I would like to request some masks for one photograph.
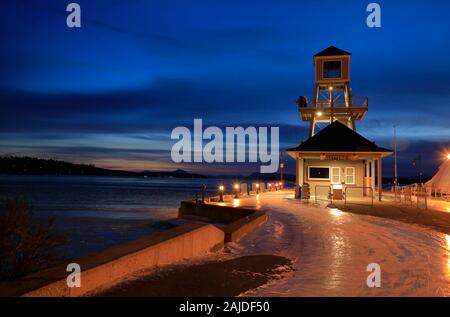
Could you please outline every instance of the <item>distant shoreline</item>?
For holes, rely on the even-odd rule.
[[[90,164],[76,164],[64,161],[60,161],[51,159],[45,159],[29,157],[17,157],[13,156],[7,157],[4,156],[0,158],[0,175],[14,175],[47,176],[101,176],[122,177],[167,178],[225,179],[232,179],[261,180],[274,181],[280,179],[280,174],[267,174],[253,173],[249,175],[206,175],[190,172],[180,169],[173,171],[144,171],[138,172],[100,168]],[[284,174],[284,180],[289,181],[295,181],[295,175]]]
[[[181,177],[175,176],[150,176],[140,175],[139,173],[128,175],[110,175],[102,174],[104,175],[90,174],[31,174],[9,173],[1,173],[0,171],[0,176],[37,176],[72,177],[106,177],[141,178],[148,178],[183,179],[214,179],[248,181],[272,181],[279,180],[279,177],[268,175],[268,177],[257,177],[238,175],[201,175],[204,177],[199,177],[193,176],[189,177],[185,176]],[[399,178],[399,184],[410,184],[419,183],[419,180],[415,178]],[[393,177],[384,177],[382,182],[384,186],[391,185],[393,184]],[[285,181],[294,183],[296,179],[291,179],[290,177],[283,180]],[[430,179],[429,177],[423,179],[422,182],[424,183]]]
[[[109,169],[97,167],[91,164],[78,164],[50,159],[45,159],[29,157],[0,156],[0,175],[33,176],[86,176],[97,177],[101,176],[118,177],[170,178],[174,178],[183,179],[187,178],[200,179],[225,179],[248,180],[275,181],[280,180],[280,173],[269,174],[254,173],[247,175],[206,175],[188,172],[181,169],[173,171],[143,171],[139,172]],[[399,184],[410,184],[419,182],[418,177],[399,177]],[[295,175],[285,174],[283,180],[289,182],[295,182]],[[393,177],[383,177],[383,185],[393,184]],[[423,182],[427,181],[430,177],[423,176]]]
[[[118,176],[153,177],[159,177],[194,178],[206,178],[206,176],[201,174],[190,173],[180,169],[173,171],[149,171],[135,172],[131,171],[115,170],[97,167],[91,164],[76,164],[64,161],[60,161],[51,159],[44,159],[29,157],[19,157],[11,156],[9,157],[0,157],[0,174],[15,175],[35,175],[44,176],[48,175],[63,176]]]

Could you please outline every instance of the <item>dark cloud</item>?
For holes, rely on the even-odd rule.
[[[378,31],[365,27],[365,5],[332,1],[288,1],[281,5],[275,1],[266,1],[256,4],[244,1],[144,1],[80,0],[82,11],[82,28],[76,30],[65,27],[66,3],[56,0],[0,1],[0,33],[3,45],[0,51],[0,151],[7,154],[15,150],[90,160],[147,160],[170,165],[170,130],[179,125],[191,127],[194,118],[204,118],[204,126],[280,126],[282,148],[294,147],[307,137],[307,124],[299,122],[295,100],[300,95],[311,95],[313,90],[313,70],[312,55],[326,46],[334,44],[352,52],[352,86],[354,95],[366,95],[370,97],[369,112],[364,121],[357,125],[359,132],[382,146],[391,146],[393,124],[397,125],[399,138],[407,145],[399,149],[400,173],[415,174],[409,163],[411,157],[423,152],[424,169],[431,174],[439,164],[433,155],[449,144],[449,65],[447,55],[450,46],[445,33],[449,28],[449,19],[435,17],[450,10],[448,1],[437,1],[432,5],[398,1],[383,3],[383,28]],[[415,13],[422,23],[410,22]],[[212,170],[226,170],[224,166],[208,167]],[[390,173],[391,161],[387,159],[386,171]],[[332,23],[316,23],[324,19]]]
[[[1,123],[0,132],[16,132],[45,131],[82,133],[83,132],[123,132],[160,131],[191,123],[193,119],[207,117],[211,124],[217,124],[225,121],[235,124],[243,122],[259,122],[266,117],[271,116],[271,105],[278,102],[278,98],[260,91],[249,91],[245,89],[233,88],[228,89],[223,87],[180,80],[162,80],[144,89],[140,90],[90,94],[50,94],[8,91],[0,92],[2,103],[0,110]],[[295,106],[286,101],[284,108],[296,115]]]
[[[140,149],[138,148],[132,149],[95,146],[44,146],[22,145],[13,148],[14,151],[10,153],[4,152],[0,153],[3,155],[11,155],[32,156],[36,155],[40,157],[48,158],[65,159],[83,161],[87,163],[91,160],[116,160],[139,161],[145,161],[170,163],[170,150],[164,150],[145,148]]]

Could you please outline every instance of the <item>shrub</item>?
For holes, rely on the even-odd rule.
[[[17,278],[27,274],[47,267],[53,263],[55,259],[54,252],[55,247],[64,243],[65,237],[54,232],[54,218],[49,218],[48,221],[38,221],[34,218],[30,207],[26,201],[17,200],[7,200],[3,202],[0,212],[0,280],[5,280]]]

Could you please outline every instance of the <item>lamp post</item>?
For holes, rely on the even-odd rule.
[[[237,198],[236,199],[240,197],[238,196],[239,190],[240,187],[239,184],[235,184],[234,187],[235,193],[235,197],[233,198]]]
[[[398,185],[398,172],[397,167],[398,169],[397,160],[397,146],[396,129],[396,125],[392,126],[394,127],[394,187],[397,187]]]
[[[202,195],[202,199],[201,200],[203,204],[205,200],[205,195],[206,185],[202,185],[202,193],[201,191]]]
[[[223,195],[224,191],[224,187],[225,186],[221,185],[219,187],[219,197],[220,195],[219,200],[219,202],[224,202]]]
[[[422,181],[422,158],[420,153],[413,161],[413,166],[416,166],[417,168],[417,164],[418,162],[419,178],[419,182],[421,185]]]

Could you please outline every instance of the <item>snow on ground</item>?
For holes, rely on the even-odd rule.
[[[430,229],[382,218],[341,212],[340,210],[301,204],[298,200],[294,200],[292,193],[285,191],[261,194],[257,202],[255,198],[240,199],[240,206],[256,206],[268,212],[269,219],[267,224],[238,244],[229,244],[224,251],[223,256],[238,256],[252,254],[272,254],[284,256],[292,259],[295,271],[286,274],[286,278],[273,281],[255,290],[248,292],[243,296],[450,296],[450,236]],[[378,263],[381,267],[381,288],[370,288],[365,284],[369,273],[365,268],[371,263]]]

